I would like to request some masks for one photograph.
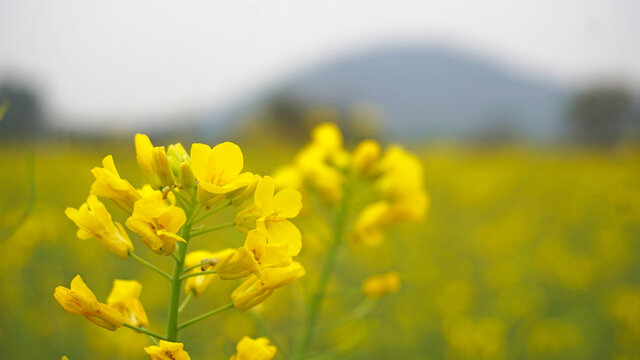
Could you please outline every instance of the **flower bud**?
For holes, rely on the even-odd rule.
[[[369,277],[364,280],[362,286],[362,290],[365,295],[370,298],[378,298],[388,294],[397,292],[401,286],[401,282],[399,274],[394,271],[385,274],[375,275]]]

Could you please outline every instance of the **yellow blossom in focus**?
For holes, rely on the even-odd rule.
[[[164,146],[156,147],[153,146],[148,136],[141,134],[136,134],[135,139],[136,157],[139,165],[149,180],[153,188],[158,189],[167,186],[173,185],[173,178],[170,163],[166,152]]]
[[[112,290],[107,299],[107,305],[108,305],[118,310],[125,318],[127,323],[140,327],[148,327],[149,324],[147,316],[142,304],[139,299],[140,294],[143,286],[137,281],[133,280],[122,280],[116,279],[114,281]]]
[[[373,246],[382,243],[384,236],[383,226],[389,223],[388,215],[389,217],[390,205],[384,201],[379,201],[365,207],[358,215],[355,221],[351,234],[351,238],[355,243]]]
[[[133,210],[133,205],[140,197],[136,189],[126,180],[120,178],[111,155],[107,155],[103,160],[103,168],[94,167],[91,171],[95,178],[95,180],[91,187],[90,194],[101,197],[110,199],[127,213],[131,214]]]
[[[217,274],[222,279],[235,279],[244,277],[248,275],[253,274],[259,278],[263,277],[262,269],[269,267],[281,267],[288,266],[291,262],[290,248],[288,243],[278,244],[273,244],[267,241],[267,234],[262,230],[258,229],[250,230],[247,235],[244,246],[232,252],[219,262],[216,267]]]
[[[85,203],[79,209],[69,208],[65,209],[65,215],[75,223],[79,228],[77,232],[78,239],[88,239],[95,236],[99,241],[113,253],[122,258],[126,258],[129,252],[134,249],[127,233],[120,223],[114,223],[109,213],[103,204],[94,195],[90,195]]]
[[[254,339],[244,336],[238,343],[236,347],[236,353],[229,360],[269,360],[273,359],[277,351],[276,347],[269,344],[269,340],[265,337]]]
[[[363,281],[362,288],[363,293],[368,297],[373,298],[377,298],[389,294],[397,292],[401,286],[401,280],[399,274],[394,271],[384,274],[374,275],[367,278]]]
[[[248,200],[254,197],[254,194],[258,183],[261,179],[261,176],[257,175],[258,174],[253,174],[251,179],[248,185],[244,187],[238,189],[231,192],[226,197],[231,200],[231,204],[235,206],[240,206]]]
[[[144,350],[150,357],[151,360],[189,360],[191,359],[188,353],[183,349],[184,345],[181,343],[177,343],[160,340],[159,346],[153,346],[145,347]]]
[[[358,144],[353,153],[352,160],[352,166],[356,173],[360,175],[369,175],[374,169],[376,163],[380,157],[381,151],[380,146],[375,140],[364,140]]]
[[[166,255],[171,255],[176,248],[175,241],[185,241],[177,233],[186,220],[186,215],[182,209],[173,205],[169,205],[164,199],[161,191],[151,189],[147,184],[140,192],[143,198],[135,203],[132,216],[127,219],[126,224],[131,230],[142,236],[142,241],[156,253]]]
[[[202,266],[189,271],[191,274],[203,271],[214,270],[220,261],[236,251],[233,249],[227,249],[217,252],[211,252],[200,250],[192,252],[186,255],[185,262],[185,268],[193,267],[199,264],[203,264]],[[184,289],[187,294],[192,292],[197,296],[201,295],[204,291],[215,278],[218,274],[206,274],[208,275],[195,276],[185,279]]]
[[[241,173],[243,166],[243,156],[239,147],[235,144],[229,142],[225,142],[217,145],[212,148],[204,144],[196,143],[191,146],[191,168],[198,182],[198,201],[204,205],[208,206],[223,198],[225,194],[250,184],[254,175],[248,172]]]
[[[238,213],[236,219],[237,229],[242,232],[247,232],[255,227],[261,230],[265,233],[270,244],[280,246],[287,246],[289,255],[294,256],[300,252],[302,245],[301,238],[301,234],[297,227],[287,219],[297,216],[302,206],[301,195],[297,190],[290,188],[282,189],[274,195],[275,189],[275,183],[272,177],[266,176],[258,182],[254,197],[254,205]]]
[[[96,324],[109,330],[113,331],[122,326],[125,320],[122,314],[115,308],[99,302],[96,297],[83,281],[79,274],[71,282],[70,289],[60,286],[56,287],[54,294],[55,298],[62,307],[69,313],[85,316],[89,320]]]
[[[297,279],[305,275],[305,269],[297,262],[292,262],[288,267],[276,267],[268,268],[263,270],[263,279],[259,279],[257,276],[253,275],[242,283],[231,295],[233,301],[234,307],[241,311],[246,311],[261,303],[271,295],[275,289],[284,286]]]

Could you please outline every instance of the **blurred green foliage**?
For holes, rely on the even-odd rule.
[[[344,359],[512,359],[631,359],[640,357],[640,181],[640,151],[636,149],[595,150],[559,148],[541,150],[524,147],[481,149],[450,145],[414,146],[424,162],[427,187],[433,201],[426,222],[393,228],[382,246],[353,248],[342,256],[319,327],[348,313],[360,303],[360,282],[368,275],[397,269],[403,278],[403,290],[382,300],[369,319],[347,322],[335,330],[323,333],[317,341],[331,345]],[[10,237],[0,242],[2,290],[0,294],[0,344],[5,359],[56,359],[65,354],[73,359],[145,359],[142,347],[150,344],[146,337],[124,329],[111,333],[65,311],[52,299],[55,286],[68,284],[72,277],[80,273],[99,299],[105,300],[114,278],[138,279],[144,285],[141,298],[150,318],[152,331],[163,329],[168,289],[164,279],[129,259],[122,260],[112,255],[95,240],[77,240],[74,225],[63,215],[64,208],[84,203],[93,179],[89,171],[106,155],[112,153],[121,175],[136,185],[143,183],[131,142],[118,146],[78,144],[34,144],[37,200],[32,212]],[[303,234],[304,246],[301,261],[309,274],[300,282],[275,294],[255,313],[230,312],[183,332],[189,343],[188,350],[194,359],[224,359],[242,335],[265,335],[265,324],[279,334],[278,341],[287,345],[300,326],[299,297],[314,279],[318,255],[323,251],[323,229],[310,218],[297,220]],[[24,144],[3,144],[1,151],[0,228],[5,229],[19,220],[28,205],[30,184]],[[297,149],[265,142],[240,143],[248,170],[268,174],[289,161]],[[184,314],[187,318],[227,303],[236,281],[216,281],[203,297],[194,300]],[[194,248],[213,249],[237,244],[242,238],[230,228],[198,241]],[[172,258],[158,260],[135,238],[136,251],[170,270]],[[220,222],[233,214],[223,212],[210,222]],[[121,213],[111,206],[115,219],[122,221]]]

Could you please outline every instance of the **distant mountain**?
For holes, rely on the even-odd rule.
[[[435,46],[413,47],[390,46],[341,58],[295,74],[276,85],[219,113],[216,118],[228,118],[239,117],[242,113],[258,106],[275,94],[291,94],[304,101],[334,104],[343,107],[362,102],[375,103],[381,108],[386,116],[388,129],[394,134],[404,136],[466,136],[480,133],[499,127],[531,137],[550,137],[560,131],[569,92],[550,84],[512,71],[501,65],[448,48]]]

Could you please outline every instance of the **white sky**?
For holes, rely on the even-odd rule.
[[[410,43],[437,42],[470,49],[519,69],[570,84],[582,83],[598,77],[617,77],[640,89],[640,0],[609,0],[499,1],[327,1],[272,0],[266,1],[174,1],[0,0],[0,79],[25,73],[45,87],[48,105],[58,114],[81,121],[86,118],[134,118],[216,107],[305,66],[380,43],[401,42]]]

